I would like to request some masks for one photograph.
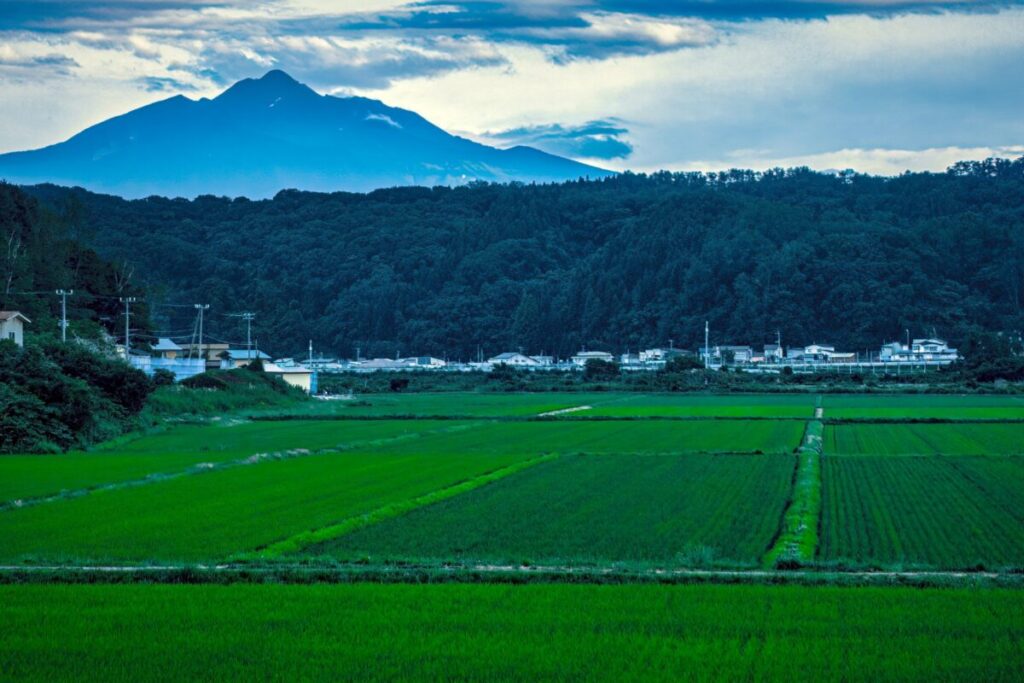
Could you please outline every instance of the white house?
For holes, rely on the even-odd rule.
[[[425,356],[409,357],[400,360],[409,369],[438,369],[443,368],[448,364],[445,360],[433,357]]]
[[[571,357],[572,363],[580,367],[584,367],[589,360],[598,360],[606,362],[614,362],[614,356],[610,353],[599,351],[581,351]]]
[[[12,341],[19,346],[23,346],[24,342],[24,324],[32,322],[28,318],[18,311],[0,311],[0,339],[7,339]]]
[[[515,367],[538,367],[543,363],[536,358],[519,353],[513,352],[505,352],[491,358],[486,361],[493,366],[504,365]]]
[[[264,372],[281,378],[287,384],[298,387],[307,393],[312,393],[313,389],[313,377],[314,373],[310,370],[300,366],[292,367],[282,367],[272,363],[264,363]]]
[[[678,356],[682,356],[687,354],[686,350],[671,348],[655,348],[643,350],[639,352],[639,361],[644,363],[653,362],[664,362],[670,359]]]
[[[176,359],[180,355],[182,355],[183,347],[177,344],[168,338],[159,338],[156,344],[151,346],[151,351],[157,355],[157,357],[170,360]]]
[[[911,347],[911,351],[914,356],[925,361],[939,361],[952,362],[957,360],[959,356],[957,349],[949,347],[947,341],[940,339],[913,339]]]

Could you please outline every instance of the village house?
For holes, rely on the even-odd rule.
[[[516,352],[504,352],[485,361],[493,366],[502,365],[516,367],[537,367],[543,364],[538,359]]]
[[[220,368],[227,370],[239,368],[247,366],[255,360],[260,360],[266,363],[272,358],[267,354],[261,351],[248,349],[228,349],[220,353]]]
[[[614,357],[611,353],[600,351],[580,351],[571,358],[572,363],[579,367],[585,367],[587,362],[590,360],[598,360],[606,362],[614,362]]]
[[[310,394],[316,392],[315,383],[315,376],[314,372],[301,366],[291,367],[282,367],[272,363],[265,362],[263,367],[265,373],[279,377],[287,384],[297,387]]]
[[[24,346],[24,324],[31,323],[31,320],[18,311],[0,311],[0,339],[4,339],[12,341],[20,347]]]
[[[156,344],[152,345],[151,350],[157,357],[168,360],[173,360],[177,358],[182,354],[183,348],[168,338],[159,338]]]

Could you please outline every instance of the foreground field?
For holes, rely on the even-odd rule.
[[[1024,423],[962,423],[956,424],[895,423],[891,424],[851,424],[829,425],[825,429],[824,443],[825,452],[832,455],[1003,455],[1024,453]]]
[[[847,561],[855,565],[920,566],[954,569],[984,566],[990,569],[1024,566],[1024,462],[1020,458],[930,457],[889,458],[885,457],[843,458],[823,458],[823,480],[821,540],[817,556],[825,561]]]
[[[0,679],[25,681],[370,680],[677,680],[850,681],[1019,680],[1024,642],[1024,592],[992,590],[848,589],[750,586],[356,585],[206,585],[0,586]]]
[[[788,498],[796,456],[604,456],[564,457],[532,467],[487,486],[355,532],[304,552],[344,557],[460,559],[552,563],[580,563],[623,560],[659,561],[666,564],[725,561],[730,564],[756,565],[772,541]]]

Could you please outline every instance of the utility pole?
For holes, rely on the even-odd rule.
[[[74,294],[74,290],[56,289],[56,294],[61,297],[61,323],[60,321],[62,342],[66,342],[66,333],[68,325],[66,313],[66,297]]]
[[[309,340],[309,365],[310,369],[312,369],[313,361],[313,344],[312,340]]]
[[[254,312],[245,312],[240,315],[246,322],[247,331],[246,340],[247,355],[250,361],[253,360],[251,337],[251,328],[252,322],[255,316]]]
[[[125,358],[126,362],[130,362],[130,304],[136,302],[136,297],[120,297],[120,301],[125,304],[125,342],[124,346],[125,352]]]
[[[705,323],[705,344],[704,348],[705,352],[704,356],[705,358],[705,369],[709,369],[709,324],[707,320]]]
[[[202,342],[203,344],[203,334],[204,314],[205,310],[209,309],[209,304],[194,304],[194,308],[198,310],[199,319],[198,332],[198,355],[205,363],[206,359],[203,355]]]

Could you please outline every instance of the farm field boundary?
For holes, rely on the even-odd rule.
[[[695,422],[732,421],[786,421],[805,422],[807,417],[759,415],[622,415],[589,415],[568,412],[531,415],[499,415],[445,414],[437,415],[415,414],[357,415],[338,415],[298,414],[266,415],[253,416],[251,420],[261,422],[316,421],[416,421],[423,420],[436,421],[447,420],[458,421],[485,420],[491,422],[621,422],[672,421]],[[977,420],[981,422],[992,422],[998,420]],[[1014,420],[1001,420],[1009,422]]]
[[[863,587],[872,586],[1012,588],[1024,590],[1024,573],[975,571],[879,571],[857,570],[845,571],[758,569],[712,569],[651,567],[642,565],[586,566],[467,564],[453,563],[401,563],[385,564],[252,561],[217,564],[145,565],[52,565],[0,566],[0,585],[23,584],[225,584],[409,583],[610,584],[735,584]]]
[[[803,444],[798,451],[798,459],[794,472],[791,499],[781,522],[779,535],[766,554],[764,562],[766,567],[797,567],[813,562],[817,550],[821,512],[821,465],[823,424],[816,420],[807,423]],[[815,412],[820,416],[820,406]]]

